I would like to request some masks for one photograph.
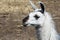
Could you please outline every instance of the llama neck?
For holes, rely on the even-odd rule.
[[[57,35],[58,37],[56,30],[55,31],[55,26],[51,16],[47,14],[45,15],[46,17],[46,19],[42,27],[38,29],[37,30],[38,40],[58,40]]]
[[[41,36],[40,31],[41,31],[40,28],[42,26],[36,26],[35,29],[36,29],[37,39],[40,40],[41,40],[40,34]]]

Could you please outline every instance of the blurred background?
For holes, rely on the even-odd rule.
[[[29,0],[0,0],[0,40],[37,40],[36,36],[36,32],[34,31],[36,31],[34,27],[28,27],[26,28],[22,26],[22,19],[28,15],[29,13],[33,11],[33,10],[29,2]],[[50,12],[56,24],[57,30],[59,34],[60,32],[60,0],[32,0],[34,4],[38,6],[39,7],[39,5],[37,3],[37,2],[42,1],[45,5],[46,11]]]

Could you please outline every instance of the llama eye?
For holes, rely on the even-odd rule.
[[[36,20],[40,17],[37,15],[34,16]]]

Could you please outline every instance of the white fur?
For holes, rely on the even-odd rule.
[[[53,21],[52,18],[49,13],[45,12],[44,16],[45,14],[45,20],[42,26],[43,27],[39,29],[40,31],[41,39],[44,40],[58,40],[58,35],[55,29],[55,26]]]
[[[37,9],[37,7],[33,4],[31,0],[29,0],[30,3],[33,9]]]

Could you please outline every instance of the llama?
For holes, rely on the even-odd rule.
[[[29,1],[32,6],[32,8],[35,10],[28,15],[28,16],[23,19],[23,26],[26,26],[24,27],[29,26],[34,26],[36,28],[37,38],[39,40],[59,40],[59,36],[57,32],[56,33],[56,28],[53,20],[51,16],[48,12],[46,12],[44,5],[42,2],[39,2],[39,3],[41,7],[39,10],[37,7],[31,2],[33,1]]]

